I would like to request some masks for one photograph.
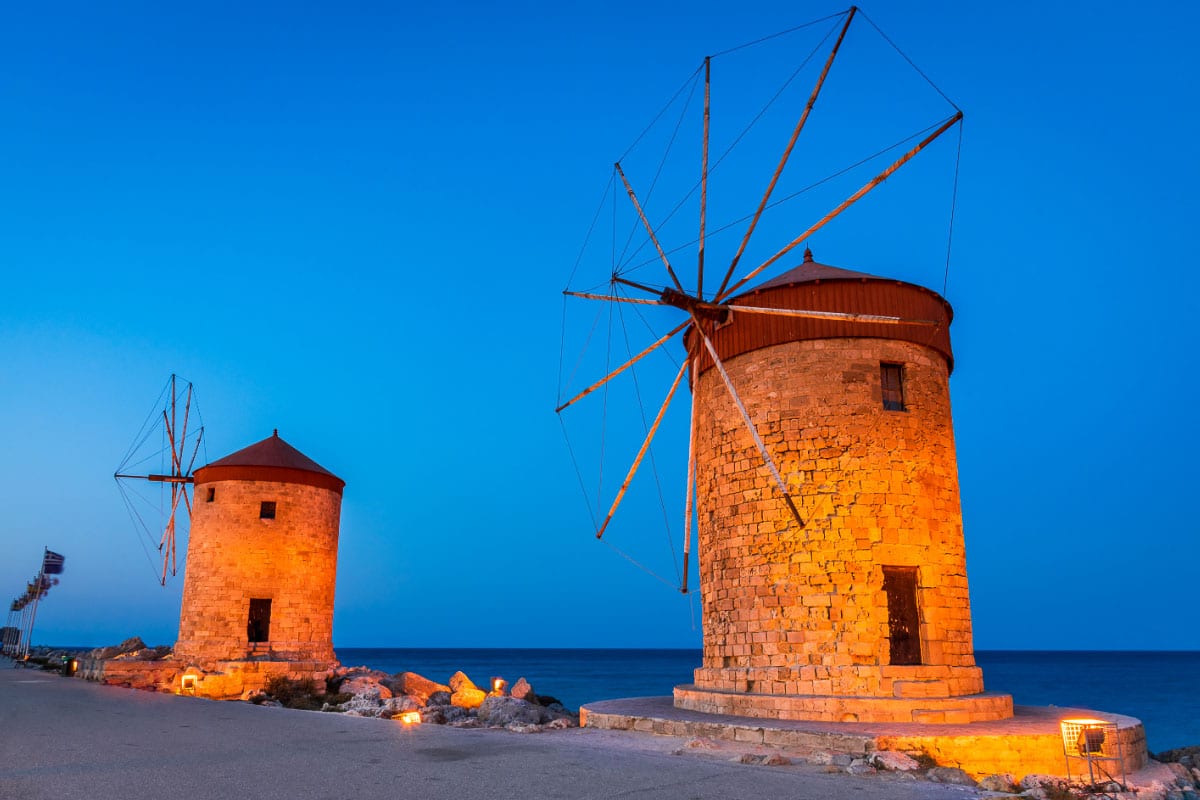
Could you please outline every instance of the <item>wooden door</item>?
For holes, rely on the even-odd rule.
[[[894,665],[921,665],[920,624],[917,596],[918,572],[916,568],[906,567],[885,567],[883,586],[887,599],[890,652],[889,664]]]

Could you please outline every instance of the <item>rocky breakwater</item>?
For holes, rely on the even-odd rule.
[[[463,672],[455,672],[444,685],[413,672],[387,673],[363,667],[338,668],[321,694],[314,693],[312,685],[298,685],[294,682],[277,681],[248,699],[253,703],[343,713],[356,716],[393,719],[405,724],[440,724],[462,728],[490,727],[524,733],[578,727],[579,717],[554,698],[537,694],[524,676],[509,688],[503,679],[493,678],[486,689],[478,686]]]
[[[178,676],[182,665],[172,660],[172,649],[168,646],[148,647],[140,637],[134,636],[114,646],[93,649],[77,657],[76,676],[109,684],[147,690],[161,690]]]

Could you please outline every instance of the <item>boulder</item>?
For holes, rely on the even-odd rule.
[[[442,717],[445,723],[449,724],[460,720],[467,719],[475,720],[475,716],[470,710],[456,706],[450,705],[445,706],[439,706],[435,707]]]
[[[368,695],[356,695],[340,706],[340,710],[349,716],[372,717],[379,716],[384,703],[376,697],[372,697]]]
[[[429,706],[452,706],[452,694],[448,691],[437,691],[427,697],[426,704]]]
[[[135,636],[125,640],[117,645],[103,648],[99,648],[90,652],[89,656],[99,659],[111,659],[124,654],[146,649],[146,645],[140,637]]]
[[[343,680],[339,687],[339,692],[370,697],[379,700],[387,700],[393,697],[393,692],[381,682],[381,678],[371,675],[354,675]]]
[[[1070,796],[1070,783],[1061,777],[1042,774],[1030,774],[1023,777],[1018,787],[1023,790],[1022,795],[1037,800],[1045,800],[1050,797],[1059,797]]]
[[[449,708],[454,708],[447,706],[428,706],[420,709],[423,724],[445,724],[447,720],[444,712]]]
[[[950,767],[934,767],[927,772],[926,776],[930,781],[942,783],[969,786],[975,786],[976,782],[971,776],[962,769]]]
[[[452,689],[448,686],[433,681],[413,672],[403,672],[395,675],[389,682],[394,691],[414,697],[423,703],[427,703],[431,696],[437,693],[451,693]]]
[[[467,709],[474,709],[480,707],[487,697],[487,695],[482,689],[465,687],[455,691],[451,697],[451,704],[454,706]]]
[[[505,726],[511,724],[532,725],[542,723],[543,715],[543,710],[538,706],[527,701],[508,696],[493,695],[485,699],[479,707],[477,716],[481,724],[493,727]]]
[[[510,695],[515,698],[532,702],[536,702],[536,696],[531,686],[525,677],[520,677],[516,683],[511,688]]]
[[[979,787],[984,790],[994,792],[1015,793],[1021,790],[1016,786],[1014,776],[1010,774],[990,774],[980,779],[979,783]]]
[[[415,698],[408,696],[402,696],[398,697],[393,697],[385,700],[377,713],[379,717],[388,718],[393,718],[406,712],[422,710],[422,706]],[[422,718],[424,721],[424,714]]]
[[[902,752],[885,750],[872,753],[868,759],[869,763],[876,768],[891,771],[910,771],[919,769],[920,765],[915,759]]]
[[[458,670],[449,680],[449,689],[455,693],[465,688],[478,690],[479,689],[469,678],[464,672]]]
[[[542,717],[544,721],[566,720],[569,727],[577,727],[579,724],[579,715],[570,711],[560,704],[555,703],[548,706],[543,707]]]

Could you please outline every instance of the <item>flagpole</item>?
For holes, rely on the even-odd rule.
[[[42,565],[39,570],[34,597],[32,610],[29,621],[28,630],[24,647],[23,657],[27,658],[29,654],[32,632],[36,618],[38,606],[44,588],[45,572],[45,559],[48,552],[48,547],[44,547],[44,551]]]
[[[11,641],[13,639],[12,632],[18,630],[15,624],[15,617],[18,613],[10,604],[4,638],[3,642],[0,642],[0,650],[5,656],[10,655],[14,647],[15,643]]]
[[[28,620],[29,608],[27,603],[21,608],[18,632],[18,636],[13,655],[14,658],[19,658],[24,644],[26,627]]]

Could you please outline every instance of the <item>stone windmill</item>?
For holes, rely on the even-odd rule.
[[[932,126],[919,142],[763,261],[735,279],[741,259],[821,92],[857,10],[851,7],[838,22],[836,38],[741,242],[713,292],[704,290],[711,59],[704,60],[704,125],[696,279],[686,285],[619,162],[614,169],[665,269],[663,285],[613,272],[608,292],[567,290],[566,295],[611,303],[660,306],[677,310],[680,319],[667,333],[558,406],[560,414],[678,336],[686,355],[595,535],[603,537],[642,462],[685,375],[692,393],[685,507],[682,590],[686,593],[691,523],[696,520],[704,653],[693,684],[675,688],[676,706],[702,711],[763,717],[841,721],[966,722],[1012,716],[1011,696],[984,693],[982,675],[974,660],[948,381],[953,364],[949,338],[950,306],[939,294],[919,286],[817,263],[806,249],[802,264],[756,286],[752,283],[963,120],[959,109]]]
[[[318,677],[337,666],[332,644],[332,622],[343,481],[284,441],[276,431],[269,437],[195,471],[195,500],[175,660],[187,666],[180,688],[211,696],[236,696],[263,686],[271,676]]]
[[[237,697],[265,686],[270,677],[322,678],[338,665],[331,641],[343,481],[273,433],[270,437],[196,469],[203,431],[192,385],[173,375],[115,475],[133,520],[152,539],[151,512],[161,511],[159,546],[162,558],[161,583],[176,572],[177,516],[190,523],[178,638],[172,659],[154,663],[144,678],[160,688],[212,697]],[[157,510],[134,486],[143,480],[165,488]]]

